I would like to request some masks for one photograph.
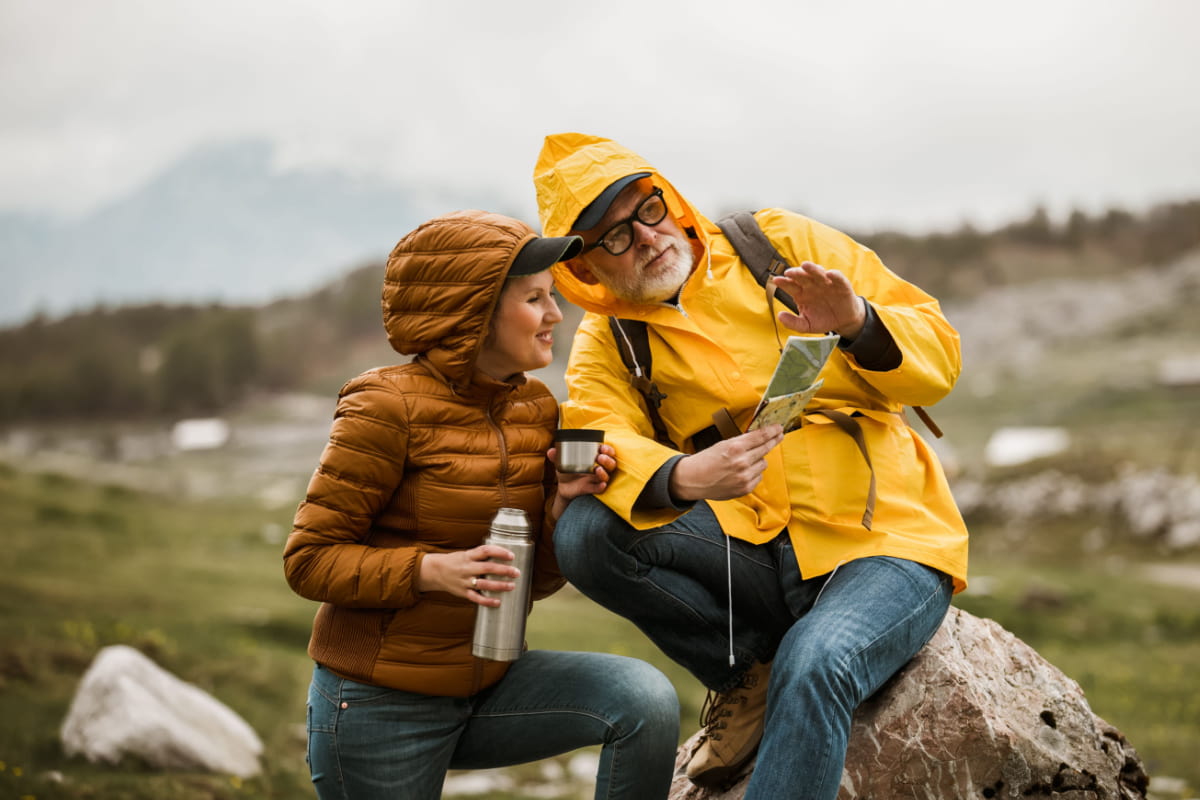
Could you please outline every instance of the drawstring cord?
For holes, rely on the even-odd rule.
[[[812,607],[815,607],[819,601],[829,583],[836,574],[839,568],[847,562],[845,561],[840,561],[834,568],[823,583],[815,599],[814,599]]]
[[[729,665],[732,667],[736,665],[733,646],[733,614],[732,591],[731,564],[731,544],[729,535],[725,533],[726,548],[728,605],[728,630],[729,652]]]

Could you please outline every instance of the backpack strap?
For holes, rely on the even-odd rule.
[[[759,284],[764,287],[772,318],[775,312],[773,304],[776,298],[796,314],[797,308],[796,303],[790,295],[779,291],[769,278],[781,274],[791,266],[776,249],[762,230],[752,213],[745,211],[735,211],[718,220],[716,224],[730,241],[738,255],[754,276]]]
[[[667,395],[661,392],[651,376],[652,359],[649,344],[647,325],[644,320],[621,319],[611,315],[608,320],[621,359],[630,374],[630,382],[642,396],[657,441],[674,449],[678,449],[669,436],[659,408]]]

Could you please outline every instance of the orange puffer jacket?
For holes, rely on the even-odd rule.
[[[448,593],[417,591],[416,581],[424,554],[469,549],[482,543],[495,512],[503,506],[525,509],[538,538],[533,575],[533,598],[545,597],[564,584],[554,559],[545,510],[555,476],[545,457],[557,419],[557,404],[547,387],[532,377],[499,383],[473,368],[516,246],[503,254],[479,245],[481,240],[495,241],[497,231],[519,243],[536,235],[527,226],[486,212],[461,212],[429,222],[401,240],[389,257],[383,291],[384,323],[394,349],[417,357],[410,364],[373,369],[348,382],[340,392],[330,437],[295,519],[284,553],[285,576],[296,593],[322,603],[315,619],[308,652],[314,660],[346,678],[386,687],[443,696],[467,696],[500,680],[508,663],[480,660],[470,654],[476,604]]]

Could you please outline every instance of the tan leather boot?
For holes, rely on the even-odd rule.
[[[717,694],[710,692],[701,711],[701,723],[704,729],[700,745],[686,767],[686,774],[693,783],[705,786],[718,786],[730,780],[755,753],[762,738],[770,663],[755,663],[743,676],[738,686],[724,693]]]

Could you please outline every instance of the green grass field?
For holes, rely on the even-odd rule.
[[[283,535],[290,526],[290,510],[270,512],[244,501],[198,503],[142,493],[77,480],[0,466],[0,694],[0,798],[226,799],[312,797],[304,761],[304,697],[310,666],[304,652],[313,605],[293,595],[283,581],[280,562]],[[1131,547],[1085,557],[1080,542],[1088,526],[1074,523],[1055,530],[1028,532],[1029,548],[1011,545],[1011,531],[976,527],[972,571],[990,591],[959,596],[957,604],[977,615],[992,617],[1017,634],[1082,685],[1095,712],[1122,730],[1143,756],[1151,774],[1182,780],[1184,798],[1200,789],[1200,590],[1157,585],[1141,578],[1139,553]],[[240,713],[264,739],[264,774],[244,782],[224,775],[155,772],[135,762],[103,767],[63,756],[57,733],[82,673],[100,647],[117,643],[134,645],[177,676],[208,691]],[[633,627],[569,590],[539,605],[530,621],[529,640],[534,647],[612,651],[654,661],[675,681],[683,703],[683,736],[693,733],[703,692],[693,679],[662,658]]]

